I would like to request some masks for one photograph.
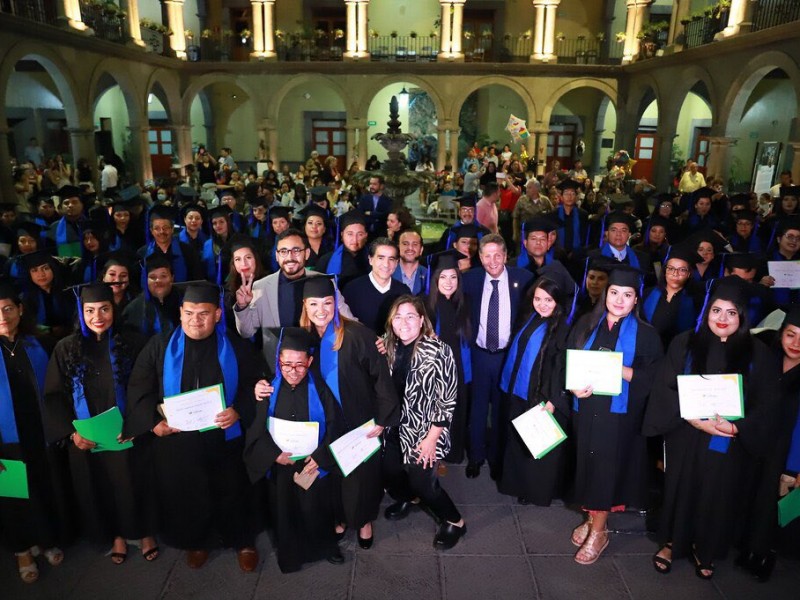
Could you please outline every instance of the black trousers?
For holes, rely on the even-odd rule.
[[[440,522],[446,522],[456,523],[461,519],[461,515],[449,496],[439,483],[436,467],[423,468],[422,464],[404,464],[400,444],[398,428],[394,427],[386,430],[384,451],[383,472],[386,489],[390,496],[397,501],[407,502],[418,498],[431,510]]]

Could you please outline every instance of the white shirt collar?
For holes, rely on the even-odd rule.
[[[374,277],[371,271],[368,276],[373,286],[382,294],[386,294],[390,290],[392,281],[391,278],[386,286],[380,286]]]

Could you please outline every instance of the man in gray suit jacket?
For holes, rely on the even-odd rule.
[[[236,293],[236,303],[234,307],[234,313],[237,330],[243,338],[251,338],[260,327],[262,334],[264,355],[271,369],[275,372],[275,358],[279,329],[285,326],[298,326],[302,307],[302,287],[291,283],[307,276],[318,276],[322,274],[305,269],[305,264],[311,252],[303,235],[297,229],[287,229],[277,236],[274,253],[280,270],[257,281],[245,280]],[[337,294],[339,313],[356,321],[341,294]]]

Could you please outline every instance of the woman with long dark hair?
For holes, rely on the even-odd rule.
[[[46,445],[42,421],[41,406],[43,386],[49,353],[33,335],[35,324],[30,313],[25,310],[17,289],[4,281],[0,286],[0,417],[0,472],[14,467],[2,461],[20,461],[24,463],[28,484],[28,499],[0,497],[0,541],[7,550],[15,553],[20,577],[26,583],[34,583],[39,575],[34,554],[41,549],[50,566],[59,566],[65,555],[57,546],[69,540],[69,527],[68,484],[64,476],[63,453],[58,447]]]
[[[406,517],[415,498],[419,498],[438,520],[439,527],[434,539],[434,547],[442,549],[452,548],[466,532],[466,524],[455,505],[438,482],[436,463],[446,456],[450,449],[449,425],[457,395],[457,372],[453,354],[448,345],[436,338],[422,300],[418,297],[404,294],[394,301],[386,321],[385,346],[389,365],[397,392],[402,399],[402,413],[400,426],[387,429],[384,445],[384,474],[387,490],[396,502],[385,509],[386,519],[397,520]]]
[[[523,325],[518,328],[511,344],[502,374],[500,386],[507,395],[508,413],[508,433],[503,466],[503,476],[498,486],[500,492],[517,497],[520,504],[534,504],[547,507],[561,493],[564,464],[564,446],[560,445],[539,460],[534,458],[510,422],[537,405],[554,415],[562,429],[567,429],[571,409],[568,397],[564,390],[565,350],[569,327],[565,310],[565,290],[555,281],[544,276],[537,279],[526,295]]]
[[[444,457],[445,462],[460,463],[463,459],[466,449],[468,407],[469,403],[469,385],[472,381],[470,351],[471,329],[470,316],[471,312],[469,300],[463,289],[461,272],[458,267],[458,261],[467,257],[456,250],[450,250],[432,256],[429,264],[430,280],[430,289],[425,301],[425,307],[437,337],[450,347],[456,363],[458,378],[458,393],[450,425],[451,446],[448,455]]]
[[[710,295],[697,330],[685,332],[674,339],[656,375],[643,429],[646,435],[663,435],[665,442],[665,489],[658,537],[662,546],[653,558],[654,568],[661,573],[668,573],[675,558],[688,555],[694,559],[696,576],[709,580],[714,574],[714,559],[724,557],[742,527],[741,514],[745,507],[748,465],[754,457],[764,455],[773,442],[772,427],[778,394],[772,393],[771,386],[779,377],[778,363],[765,345],[750,335],[747,313],[747,290],[744,281],[734,275],[719,281]],[[744,418],[734,421],[719,417],[705,420],[685,419],[681,417],[677,385],[677,375],[739,374],[743,377]]]
[[[210,210],[209,215],[212,228],[212,236],[203,244],[202,258],[205,277],[210,281],[220,285],[226,280],[229,260],[226,245],[234,233],[231,219],[232,211],[228,206],[223,205]]]
[[[63,338],[71,332],[73,314],[75,304],[71,293],[64,291],[65,269],[62,264],[58,261],[46,250],[41,250],[24,256],[24,263],[28,276],[23,296],[27,305],[34,312],[36,324],[40,332],[48,333],[57,340]]]
[[[588,515],[583,523],[574,529],[571,537],[573,544],[580,547],[575,557],[576,562],[585,565],[595,563],[609,543],[607,521],[609,513],[623,511],[627,506],[644,507],[646,502],[646,440],[641,434],[641,425],[655,370],[663,353],[657,332],[638,317],[638,305],[641,272],[626,265],[619,265],[610,272],[607,289],[593,311],[579,320],[570,335],[567,348],[598,351],[609,350],[623,353],[622,392],[617,396],[595,395],[591,386],[581,390],[570,390],[574,396],[572,425],[576,450],[575,500]]]
[[[315,276],[303,279],[303,296],[300,326],[313,333],[319,338],[318,368],[342,409],[345,430],[350,431],[370,421],[375,422],[367,437],[379,437],[385,428],[399,423],[399,401],[385,361],[375,348],[375,333],[361,324],[338,315],[336,291],[331,276]],[[342,539],[347,526],[357,529],[358,544],[363,549],[371,548],[373,541],[373,523],[377,518],[383,492],[380,454],[376,453],[341,481],[335,504],[337,536]]]
[[[155,528],[152,506],[152,491],[147,474],[150,463],[147,456],[148,445],[145,439],[137,439],[134,448],[118,451],[91,452],[96,446],[95,441],[83,437],[75,429],[73,421],[91,418],[115,407],[125,416],[127,401],[127,385],[134,362],[146,339],[130,333],[118,333],[113,330],[115,312],[112,289],[106,284],[98,282],[82,286],[80,291],[79,314],[80,330],[58,342],[48,365],[44,386],[44,424],[46,441],[51,444],[68,443],[69,468],[79,506],[83,532],[88,537],[100,543],[112,542],[111,559],[114,564],[122,564],[127,557],[127,539],[141,539],[142,556],[149,562],[158,558],[158,549],[153,535]]]

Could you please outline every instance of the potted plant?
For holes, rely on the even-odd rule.
[[[618,43],[623,43],[626,39],[626,33],[624,32],[618,32],[615,34],[615,38],[617,42]]]
[[[418,36],[417,32],[416,31],[412,31],[409,33],[409,37],[412,39],[416,39]]]
[[[398,32],[395,30],[394,30],[390,32],[390,37],[393,38],[393,39],[398,37]]]
[[[252,36],[252,32],[248,29],[243,29],[240,33],[241,43],[242,45],[246,45],[248,41]]]
[[[368,33],[371,38],[377,38],[379,37],[379,33],[378,31],[374,29],[370,29]]]
[[[596,37],[597,41],[601,43],[606,40],[606,36],[604,32],[599,32],[601,33],[597,33],[595,37]]]
[[[469,40],[473,38],[473,32],[470,30],[465,30],[463,33],[463,35],[464,39]]]
[[[343,39],[345,34],[344,30],[340,28],[338,28],[333,30],[334,39],[337,40]]]
[[[566,38],[566,37],[563,32],[559,32],[556,34],[556,38],[559,42],[563,42]]]

